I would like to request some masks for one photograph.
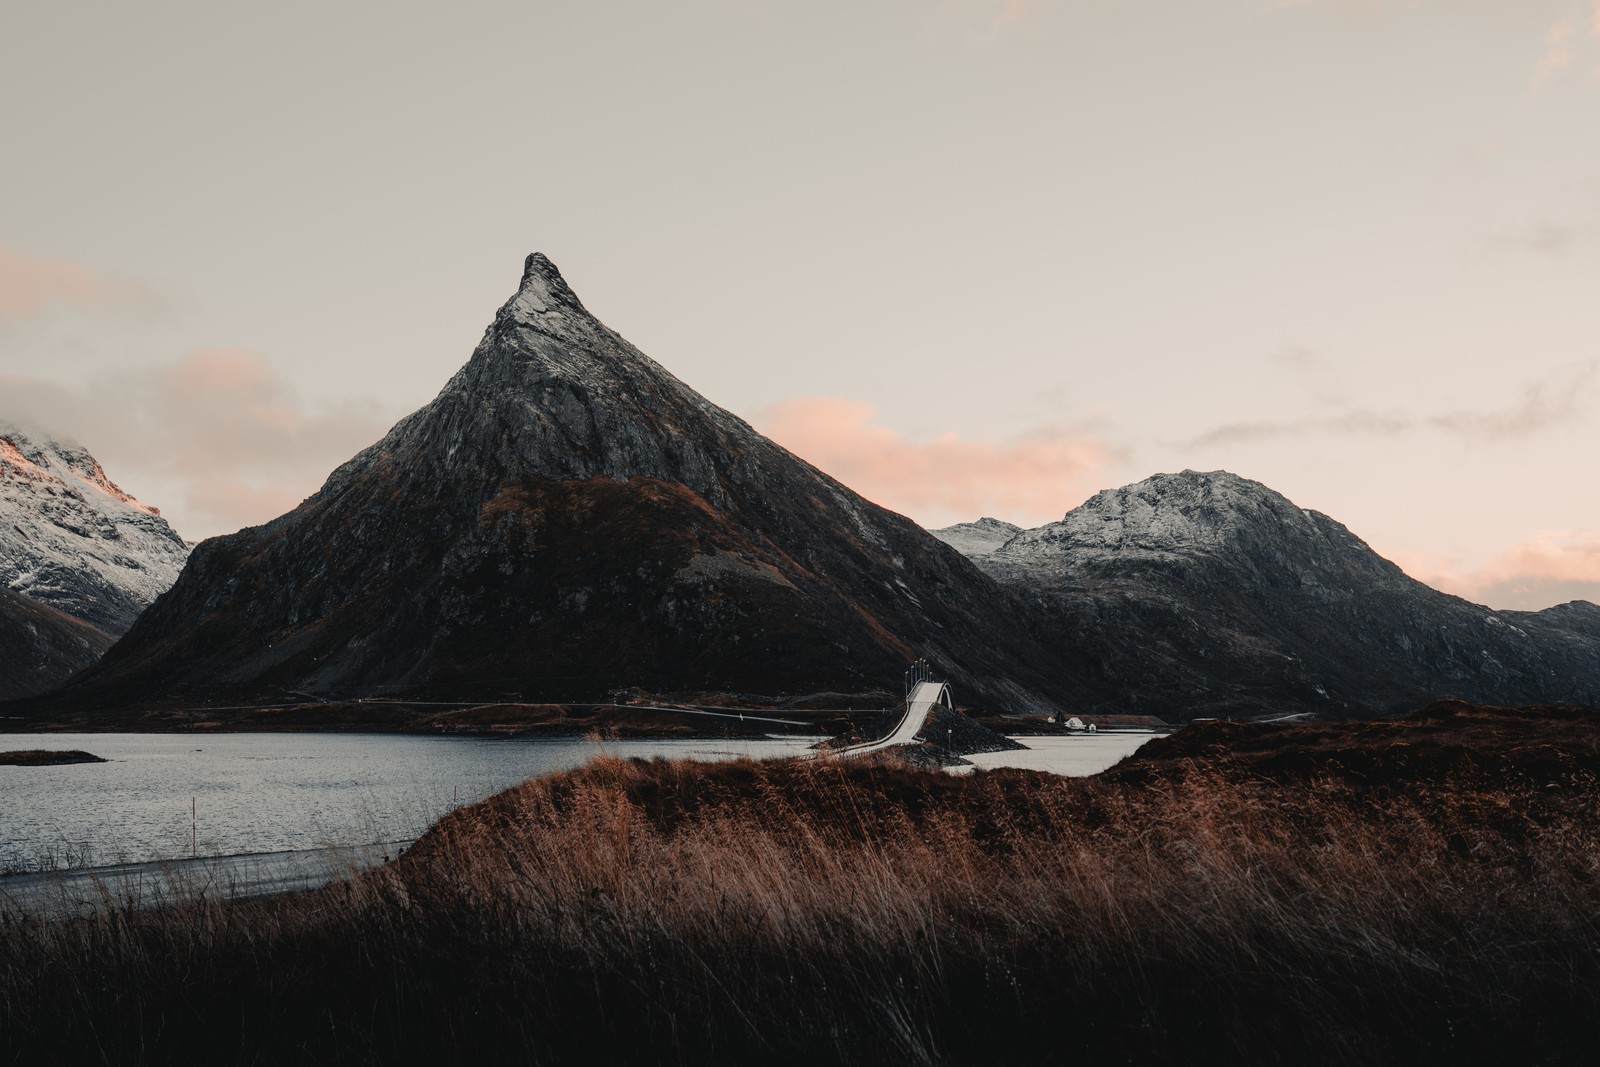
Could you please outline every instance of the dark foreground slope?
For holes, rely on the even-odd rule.
[[[980,545],[973,557],[988,573],[1030,597],[1054,622],[1043,638],[1053,650],[1076,649],[1091,664],[1090,677],[1117,696],[1113,707],[1181,720],[1204,716],[1312,712],[1341,717],[1372,717],[1446,698],[1503,704],[1567,702],[1600,705],[1600,608],[1580,602],[1541,612],[1500,612],[1433,589],[1401,572],[1337,521],[1296,505],[1264,485],[1224,472],[1184,472],[1100,493],[1056,523],[1014,534],[999,547]],[[958,541],[964,528],[939,533]]]
[[[471,359],[434,400],[334,473],[319,493],[277,521],[199,545],[178,582],[104,659],[59,696],[56,707],[122,707],[153,703],[241,704],[305,693],[334,697],[403,693],[453,700],[591,701],[623,687],[653,692],[783,694],[895,689],[905,662],[920,654],[939,662],[968,701],[1003,708],[1046,708],[1072,660],[1039,649],[1022,601],[909,521],[867,502],[698,395],[590,315],[547,259],[530,255],[519,291],[500,310]]]
[[[443,820],[401,860],[347,885],[297,897],[9,927],[0,943],[0,1059],[123,1062],[938,1063],[1591,1063],[1598,1048],[1592,1021],[1600,1007],[1600,801],[1591,716],[1564,709],[1434,709],[1411,724],[1293,729],[1211,727],[1179,734],[1124,773],[1079,780],[1010,770],[962,777],[853,763],[683,764],[606,761],[573,773],[532,781]],[[1391,761],[1381,780],[1323,763],[1262,775],[1271,753],[1332,747]],[[1501,756],[1498,763],[1391,759],[1424,735],[1434,747]],[[1222,728],[1246,759],[1211,750]]]
[[[1202,722],[1148,743],[1110,773],[1119,780],[1144,782],[1187,775],[1197,768],[1234,777],[1285,784],[1333,778],[1372,790],[1489,782],[1503,787],[1587,791],[1600,777],[1600,710],[1570,706],[1486,706],[1442,700],[1406,717],[1347,724]]]

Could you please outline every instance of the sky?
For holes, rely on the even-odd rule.
[[[1334,517],[1419,579],[1496,607],[1538,608],[1600,591],[1600,2],[1583,0],[723,0],[472,3],[66,3],[11,6],[0,29],[0,413],[82,441],[120,483],[194,540],[273,518],[313,492],[336,465],[430,399],[468,356],[532,250],[548,253],[592,311],[688,383],[875,501],[933,526],[990,515],[1031,526],[1056,519],[1094,493],[1165,471],[1229,469]]]

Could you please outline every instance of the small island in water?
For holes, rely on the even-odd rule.
[[[52,766],[72,764],[109,762],[103,758],[80,750],[51,751],[47,750],[14,750],[0,753],[0,766]]]

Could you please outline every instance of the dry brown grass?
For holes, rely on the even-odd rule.
[[[1329,776],[1276,784],[1205,768],[1136,783],[1003,771],[960,778],[888,767],[823,762],[715,765],[604,760],[578,772],[534,781],[445,819],[399,862],[319,893],[229,905],[200,901],[159,913],[112,912],[88,921],[8,927],[0,944],[1,1047],[24,1062],[41,1053],[103,1061],[478,1061],[511,1055],[534,1062],[1065,1062],[1089,1057],[1126,1062],[1193,1062],[1229,1054],[1249,1062],[1583,1061],[1596,1050],[1590,1024],[1600,1003],[1600,792],[1581,775],[1559,783],[1455,778],[1374,789]]]

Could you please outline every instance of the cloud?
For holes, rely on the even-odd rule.
[[[1395,560],[1408,574],[1439,589],[1499,609],[1538,610],[1578,598],[1600,603],[1600,531],[1552,531],[1536,534],[1477,566],[1463,566],[1459,560],[1422,555],[1399,555]]]
[[[1188,449],[1315,436],[1349,436],[1390,437],[1419,432],[1443,433],[1471,443],[1490,444],[1524,440],[1577,419],[1584,411],[1600,364],[1589,363],[1556,380],[1526,384],[1518,401],[1502,408],[1456,410],[1420,416],[1403,411],[1356,408],[1290,419],[1245,421],[1220,425],[1182,443]]]
[[[1499,249],[1553,257],[1560,257],[1600,236],[1600,227],[1593,224],[1572,224],[1540,223],[1521,233],[1500,235],[1491,239],[1492,246]]]
[[[1600,0],[1592,0],[1593,5],[1585,15],[1575,8],[1556,21],[1547,32],[1542,53],[1535,66],[1532,81],[1533,89],[1540,89],[1565,75],[1567,71],[1580,64],[1580,56],[1587,56],[1592,61],[1600,51]],[[1600,68],[1593,68],[1590,77],[1600,72]]]
[[[1041,7],[1041,0],[938,0],[937,4],[933,5],[933,14],[942,21],[954,19],[966,25],[981,19],[988,31],[996,33],[1024,21]]]
[[[0,321],[34,317],[60,306],[102,307],[148,307],[159,303],[150,291],[137,283],[108,276],[65,260],[29,256],[0,244]]]
[[[991,0],[990,6],[998,9],[994,19],[994,26],[1001,26],[1010,25],[1020,21],[1035,5],[1035,0]]]
[[[993,515],[1029,525],[1056,519],[1098,485],[1101,470],[1116,457],[1103,442],[1057,430],[1032,434],[1004,443],[969,441],[952,432],[924,442],[911,441],[893,429],[874,424],[875,409],[869,404],[830,396],[787,401],[759,412],[755,423],[768,436],[871,500],[933,526]]]
[[[1570,67],[1573,61],[1574,44],[1581,28],[1576,18],[1570,15],[1563,18],[1551,27],[1546,36],[1546,48],[1535,67],[1533,82],[1535,87],[1543,85]]]
[[[1310,370],[1319,368],[1323,362],[1317,354],[1304,346],[1291,344],[1277,351],[1270,356],[1272,362],[1284,368],[1300,371]]]
[[[391,421],[372,408],[350,405],[327,410],[309,410],[261,354],[236,348],[196,351],[165,365],[104,375],[77,389],[29,376],[0,375],[0,415],[80,440],[105,466],[109,475],[147,504],[159,507],[183,536],[195,539],[263,522],[293,507],[318,487],[335,466],[382,436]]]

